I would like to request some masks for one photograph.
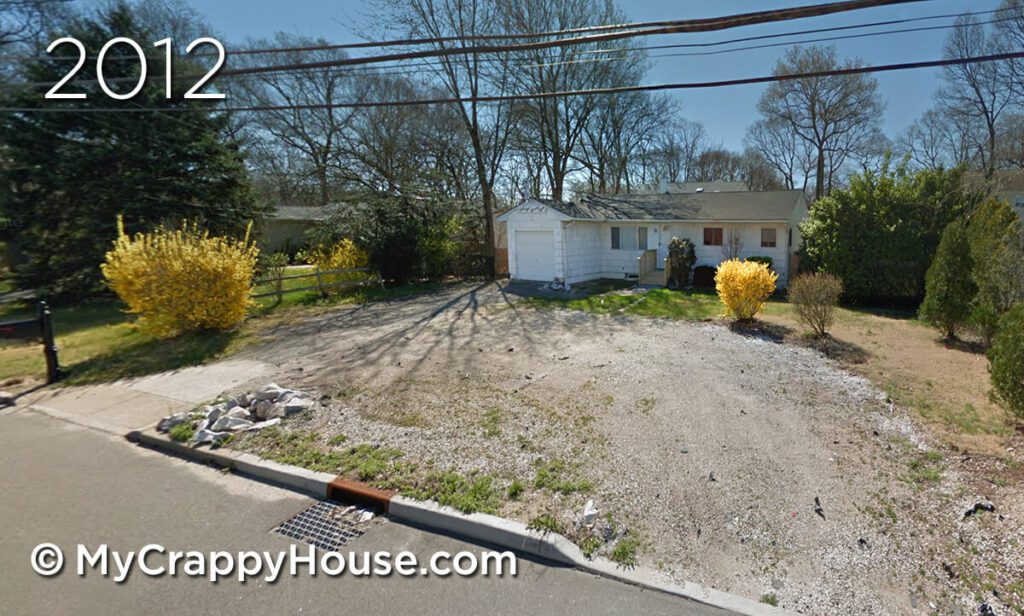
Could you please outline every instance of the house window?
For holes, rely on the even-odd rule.
[[[638,242],[639,250],[646,251],[648,248],[648,229],[645,227],[640,227],[638,230],[639,237],[638,238]]]
[[[711,246],[719,246],[723,245],[723,228],[704,228],[704,245]]]
[[[638,245],[638,233],[636,228],[624,227],[611,227],[611,250],[636,250]],[[646,233],[646,228],[642,230]]]
[[[761,248],[775,248],[777,244],[776,237],[776,228],[761,228]]]

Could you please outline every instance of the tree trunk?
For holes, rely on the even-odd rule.
[[[816,189],[815,194],[816,200],[821,199],[825,193],[825,154],[823,149],[819,144],[817,154],[816,177]]]

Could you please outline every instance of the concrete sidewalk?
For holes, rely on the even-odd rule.
[[[136,430],[154,426],[159,419],[169,414],[189,409],[215,398],[224,392],[259,380],[269,374],[272,368],[269,364],[252,360],[234,359],[203,366],[199,366],[133,379],[127,379],[107,384],[77,387],[51,387],[18,398],[16,409],[28,407],[66,421],[120,435]]]

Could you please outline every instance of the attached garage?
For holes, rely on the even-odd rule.
[[[515,256],[516,262],[515,277],[524,280],[549,281],[556,279],[554,231],[515,230]]]

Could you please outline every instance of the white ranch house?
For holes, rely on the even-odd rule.
[[[773,258],[773,267],[779,276],[779,287],[785,287],[794,264],[794,254],[802,244],[798,225],[807,215],[807,202],[803,191],[727,192],[696,192],[687,193],[608,195],[590,194],[573,203],[531,198],[496,218],[506,226],[510,278],[571,284],[602,278],[635,279],[647,284],[663,284],[668,245],[673,237],[688,239],[696,246],[697,265],[716,266],[735,252],[741,258],[764,256]]]

